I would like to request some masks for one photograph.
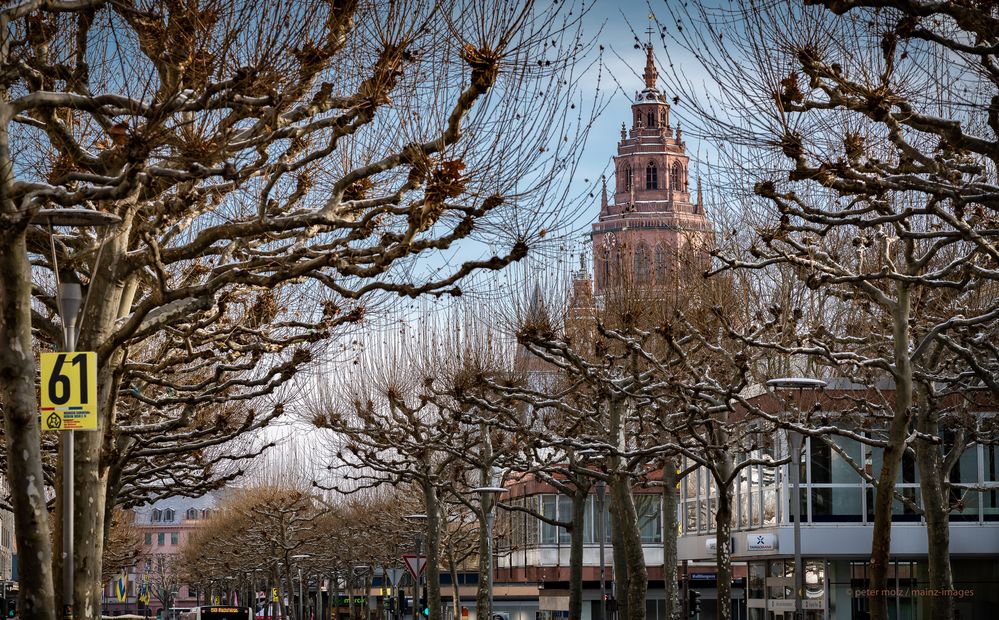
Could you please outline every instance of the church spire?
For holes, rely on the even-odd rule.
[[[653,90],[656,88],[657,72],[653,55],[653,49],[651,43],[646,45],[647,57],[644,75],[645,84],[648,90]]]

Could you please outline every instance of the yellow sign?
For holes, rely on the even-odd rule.
[[[274,602],[279,602],[279,596],[278,589],[273,587],[272,592],[272,598]]]
[[[97,430],[97,355],[93,352],[57,353],[42,353],[40,358],[41,378],[41,414],[43,430]]]

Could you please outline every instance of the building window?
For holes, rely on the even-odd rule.
[[[656,494],[641,494],[635,496],[636,511],[638,515],[640,535],[642,543],[662,543],[662,515],[661,494]]]
[[[201,512],[201,516],[203,519],[207,519],[210,515],[212,510],[208,509],[203,509]]]
[[[158,509],[154,509],[152,512],[152,521],[155,522],[161,522],[162,520],[162,511]]]
[[[145,544],[151,546],[152,544],[152,534],[147,532],[146,534],[145,532],[144,538]]]
[[[647,117],[648,127],[655,127],[656,125],[654,114],[652,111],[648,111]]]
[[[157,545],[160,546],[164,546],[165,544],[165,533],[161,532],[157,534]]]
[[[189,520],[196,520],[198,517],[198,513],[197,509],[193,508],[189,508],[186,514],[186,518]]]
[[[179,544],[179,533],[177,532],[171,532],[170,537],[171,541],[171,545],[175,546]]]
[[[665,282],[668,263],[668,252],[667,247],[663,244],[658,244],[656,248],[655,259],[655,265],[656,279],[661,283]]]
[[[632,189],[632,171],[631,167],[626,165],[622,169],[622,174],[624,182],[624,191],[629,193]]]
[[[634,256],[634,275],[638,284],[647,283],[649,279],[649,255],[648,250],[645,244],[640,244],[637,249]]]
[[[650,162],[646,169],[646,189],[658,189],[658,181],[657,168],[655,162]]]
[[[172,509],[167,509],[164,513],[164,521],[169,522],[173,522],[175,518],[175,511]]]
[[[682,167],[679,162],[674,162],[671,173],[671,186],[673,191],[680,192],[684,192],[683,176]]]
[[[862,517],[862,503],[860,479],[856,472],[843,455],[858,464],[862,460],[862,446],[854,440],[840,437],[833,437],[829,440],[835,443],[835,448],[822,439],[809,439],[811,497],[812,521],[860,521]]]

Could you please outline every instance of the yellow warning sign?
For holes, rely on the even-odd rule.
[[[40,358],[41,380],[41,417],[43,430],[95,430],[97,426],[97,357],[95,352],[61,352],[57,353],[42,353]]]

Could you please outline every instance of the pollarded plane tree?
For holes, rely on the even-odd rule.
[[[560,202],[558,183],[514,183],[525,174],[545,179],[571,168],[579,142],[569,136],[589,122],[578,114],[563,114],[576,80],[572,65],[588,46],[573,32],[579,15],[525,3],[469,2],[453,5],[388,0],[373,4],[311,0],[235,4],[218,0],[56,1],[29,0],[0,9],[0,61],[6,69],[0,117],[2,340],[14,344],[0,352],[7,448],[28,449],[28,458],[10,461],[21,568],[22,611],[39,618],[53,618],[51,554],[45,526],[32,338],[48,349],[60,343],[53,291],[53,256],[67,279],[79,278],[87,296],[77,347],[99,354],[99,430],[77,437],[77,528],[76,614],[95,618],[105,517],[127,481],[113,480],[112,465],[123,471],[136,445],[150,442],[189,467],[197,458],[179,456],[184,434],[192,434],[194,451],[211,443],[211,415],[202,410],[268,393],[308,363],[338,326],[359,320],[378,293],[457,293],[460,278],[479,269],[496,269],[520,258],[556,216],[537,207],[541,200]],[[86,209],[118,215],[122,222],[99,234],[84,229],[69,235],[31,222],[43,206]],[[421,260],[447,252],[467,237],[488,238],[504,251],[491,258],[415,268]],[[259,426],[275,410],[260,403],[242,409]],[[216,437],[235,433],[242,423],[223,424]]]
[[[553,367],[530,370],[530,361],[512,354],[503,355],[514,347],[489,326],[478,326],[478,330],[490,333],[489,337],[468,340],[468,334],[477,330],[467,325],[464,331],[466,341],[445,358],[453,363],[440,369],[431,380],[433,401],[474,430],[475,442],[453,453],[467,463],[469,478],[462,483],[463,488],[498,486],[496,472],[500,472],[507,482],[532,478],[546,483],[571,500],[570,514],[557,516],[519,498],[487,497],[484,504],[458,494],[457,499],[476,515],[479,524],[478,553],[480,574],[487,574],[488,545],[485,528],[487,511],[499,508],[510,521],[522,514],[568,532],[570,545],[569,612],[572,617],[580,615],[582,607],[582,576],[585,510],[594,479],[605,475],[587,465],[593,456],[571,446],[563,446],[557,438],[579,434],[594,419],[591,400],[583,382],[567,382],[562,374]],[[479,609],[487,609],[488,585],[481,577],[476,603]],[[532,542],[511,540],[507,552],[513,552],[512,545]],[[591,434],[597,429],[591,428],[586,433]]]
[[[326,535],[318,526],[329,507],[309,489],[296,488],[292,486],[270,484],[250,487],[231,491],[218,510],[214,511],[208,526],[193,535],[183,550],[186,575],[207,590],[227,595],[243,576],[259,572],[266,581],[287,593],[294,592],[293,582],[300,555],[306,555],[311,548],[319,545]]]
[[[892,381],[895,391],[891,416],[882,423],[885,459],[878,475],[870,576],[872,589],[882,593],[887,586],[893,489],[905,452],[915,452],[927,522],[930,588],[952,590],[947,523],[947,463],[955,461],[940,445],[941,433],[958,419],[935,405],[934,385],[953,392],[986,392],[995,397],[994,303],[990,303],[998,263],[996,211],[999,206],[997,118],[995,13],[990,7],[910,2],[889,5],[871,0],[815,2],[815,7],[779,7],[745,3],[728,8],[700,6],[685,14],[681,39],[698,53],[727,105],[699,106],[707,121],[700,129],[721,138],[722,128],[734,168],[755,176],[752,187],[768,217],[760,225],[756,260],[731,261],[733,268],[758,268],[778,264],[789,264],[805,284],[837,295],[866,317],[864,333],[804,330],[798,352],[821,357],[848,376],[873,375]],[[953,599],[944,595],[929,601],[932,618],[952,617]],[[872,600],[872,618],[887,618],[887,598],[879,595]],[[722,119],[709,108],[733,111]]]
[[[426,580],[428,605],[432,620],[440,617],[440,536],[447,522],[442,494],[450,493],[454,467],[462,462],[447,446],[469,445],[471,430],[433,402],[426,389],[425,378],[436,360],[432,344],[421,338],[409,343],[404,336],[378,344],[374,338],[357,360],[352,373],[318,387],[308,412],[310,423],[325,432],[323,439],[330,475],[313,483],[320,489],[347,494],[387,485],[411,489],[420,507],[409,520],[409,530],[422,539],[422,551],[427,557]]]
[[[712,520],[719,544],[716,550],[719,618],[730,616],[731,550],[725,542],[731,539],[733,495],[743,470],[756,465],[773,466],[781,463],[751,444],[760,426],[745,410],[738,412],[748,388],[755,382],[759,354],[730,334],[734,324],[758,334],[771,332],[779,322],[776,318],[750,326],[747,319],[755,304],[751,286],[727,277],[705,278],[702,269],[707,266],[706,257],[691,256],[677,265],[678,285],[640,286],[627,281],[604,293],[604,308],[596,323],[594,345],[603,358],[592,357],[587,363],[593,367],[617,355],[618,375],[634,379],[621,393],[621,398],[627,398],[635,412],[628,421],[628,431],[633,437],[629,452],[662,472],[660,483],[663,487],[666,537],[677,529],[675,486],[685,480],[686,489],[695,482],[691,472],[701,469],[712,487],[717,501],[712,513],[701,517]],[[676,570],[676,539],[664,544],[667,575]],[[677,592],[669,592],[667,613],[674,617],[680,613]]]
[[[523,314],[516,333],[517,340],[530,355],[565,376],[565,385],[579,384],[573,391],[584,396],[578,401],[566,399],[561,404],[549,394],[534,394],[522,389],[516,396],[535,406],[556,410],[560,419],[556,427],[547,430],[557,432],[550,441],[564,449],[570,448],[588,461],[579,472],[605,478],[608,485],[615,580],[623,595],[617,602],[622,617],[643,618],[648,580],[640,529],[641,520],[632,487],[641,482],[650,483],[650,473],[672,451],[672,443],[647,443],[642,436],[655,429],[650,416],[657,414],[645,392],[654,385],[654,373],[638,350],[612,335],[615,329],[641,329],[644,321],[661,310],[665,303],[644,293],[637,294],[643,287],[624,287],[605,298],[602,308],[595,309],[592,317],[569,315],[555,303],[534,304],[532,310]],[[667,563],[666,571],[675,570],[675,563]],[[675,614],[675,596],[669,613]]]

